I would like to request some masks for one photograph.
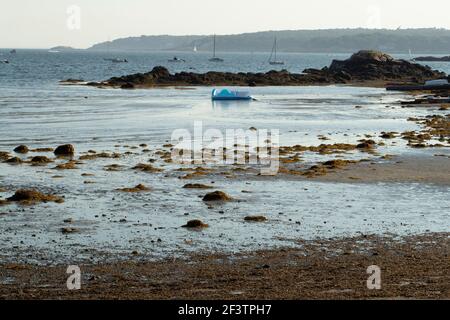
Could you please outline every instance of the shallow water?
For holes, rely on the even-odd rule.
[[[12,205],[0,207],[0,242],[3,254],[12,260],[23,259],[28,261],[77,260],[102,257],[104,253],[117,253],[126,258],[134,249],[147,257],[173,256],[185,251],[220,250],[231,252],[295,244],[295,238],[307,239],[357,235],[361,233],[402,234],[448,231],[450,200],[448,186],[417,184],[356,184],[322,183],[306,180],[298,181],[229,179],[222,175],[214,175],[200,181],[231,194],[237,201],[208,208],[201,199],[206,190],[186,190],[181,186],[194,181],[178,179],[173,170],[176,166],[158,160],[154,165],[165,170],[160,173],[137,173],[129,168],[140,162],[147,163],[150,158],[158,158],[154,151],[165,150],[162,145],[170,141],[173,130],[183,128],[191,130],[195,121],[202,121],[204,129],[247,129],[251,127],[280,130],[280,145],[315,145],[334,142],[355,143],[367,133],[377,137],[383,131],[402,131],[419,129],[416,123],[407,121],[408,117],[446,113],[435,109],[401,108],[396,102],[406,96],[379,89],[335,86],[321,87],[265,87],[252,89],[252,94],[258,100],[247,103],[212,103],[209,98],[211,88],[132,90],[99,89],[75,86],[59,86],[56,81],[69,77],[76,78],[77,65],[63,66],[56,57],[51,68],[38,56],[32,56],[25,69],[16,72],[8,79],[0,78],[0,151],[10,151],[19,144],[25,144],[32,148],[53,147],[65,143],[74,144],[78,154],[91,150],[123,153],[129,151],[135,153],[116,159],[87,160],[76,170],[57,171],[52,168],[62,160],[44,167],[27,165],[13,166],[0,163],[0,184],[7,192],[0,192],[0,198],[6,198],[19,188],[31,187],[65,196],[65,204],[41,204],[29,207]],[[402,139],[394,139],[378,149],[380,154],[415,155],[432,155],[436,150],[415,150],[408,148]],[[101,64],[80,73],[81,78],[96,80],[111,76],[121,70],[104,70]],[[195,217],[209,224],[210,228],[196,233],[179,227]],[[141,183],[151,186],[152,192],[132,194],[117,192],[116,188],[131,187]],[[72,218],[79,233],[64,235],[60,232],[66,218]],[[258,224],[246,223],[242,219],[248,215],[265,215],[270,221]],[[306,153],[303,161],[312,163],[335,157]],[[345,155],[345,159],[379,158],[362,152],[352,152]],[[104,171],[104,165],[119,164],[125,167],[120,171]],[[141,148],[130,148],[146,143],[151,152],[143,153]],[[316,65],[330,57],[314,57]],[[318,134],[328,136],[332,141],[318,140]],[[54,70],[46,75],[39,74],[39,70]],[[93,173],[93,177],[82,177],[81,173]],[[85,59],[100,58],[91,53]],[[139,68],[133,64],[119,68]],[[448,147],[437,152],[448,152]],[[86,179],[95,184],[85,184]]]

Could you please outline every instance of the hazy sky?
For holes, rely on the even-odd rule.
[[[450,0],[444,0],[337,0],[216,0],[34,0],[3,0],[0,9],[0,48],[46,48],[58,45],[66,45],[82,48],[88,47],[95,43],[121,37],[147,35],[170,34],[178,35],[191,34],[225,34],[271,30],[368,27],[373,28],[441,27],[450,29]]]

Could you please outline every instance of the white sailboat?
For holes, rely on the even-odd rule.
[[[413,57],[411,49],[409,49],[410,62],[411,61],[413,61],[414,63],[415,59],[414,57]]]
[[[271,54],[269,60],[269,64],[272,65],[284,65],[284,62],[282,61],[277,60],[277,38],[275,37],[273,46]]]
[[[197,46],[195,45],[194,44],[193,52],[198,52]]]
[[[216,57],[216,35],[214,35],[213,53],[213,57],[209,59],[209,61],[214,62],[223,62],[224,60],[218,57]]]

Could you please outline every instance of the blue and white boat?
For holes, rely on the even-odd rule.
[[[235,90],[223,89],[221,90],[213,89],[212,94],[212,100],[250,100],[254,99],[251,96],[249,91],[243,91]]]

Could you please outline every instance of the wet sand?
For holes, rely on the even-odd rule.
[[[140,261],[139,256],[124,263],[81,265],[82,281],[81,290],[69,291],[66,287],[66,266],[42,266],[15,264],[0,264],[0,298],[7,299],[203,299],[401,299],[450,299],[450,233],[411,236],[402,239],[365,235],[354,238],[299,241],[300,248],[289,248],[232,255],[217,254],[213,255],[193,255],[185,260],[171,259],[156,262]],[[381,290],[371,290],[367,289],[367,267],[377,265],[381,270]]]
[[[106,139],[102,130],[85,134],[85,127],[71,127],[64,123],[64,128],[75,128],[79,134],[75,140],[71,132],[55,141],[53,134],[39,131],[40,123],[30,125],[32,137],[9,139],[1,149],[6,162],[0,164],[3,171],[0,182],[0,237],[3,249],[0,253],[0,298],[15,299],[206,299],[359,299],[449,298],[449,236],[448,219],[450,175],[448,121],[422,123],[430,111],[443,115],[443,111],[390,107],[392,100],[381,100],[386,94],[374,92],[376,101],[354,106],[371,92],[354,88],[360,94],[342,99],[348,114],[339,126],[329,128],[340,115],[330,92],[313,104],[312,123],[317,116],[324,123],[321,130],[302,128],[301,121],[309,111],[303,106],[297,115],[291,109],[310,96],[279,97],[269,117],[284,109],[275,122],[288,118],[293,120],[284,133],[288,137],[280,173],[273,177],[260,176],[258,166],[179,166],[171,161],[168,129],[154,128],[155,136],[148,135],[148,118],[156,125],[164,122],[137,114],[125,131],[142,124],[134,134],[116,134]],[[247,115],[252,109],[212,108],[200,104],[193,114],[181,112],[175,128],[210,111],[210,117],[252,119],[238,126],[265,128],[267,123],[254,120],[255,115],[264,114],[271,105],[268,100]],[[79,263],[84,277],[81,291],[68,291],[65,286],[67,265]],[[366,268],[376,264],[382,268],[383,289],[379,291],[368,290]],[[37,189],[44,202],[25,205],[13,199],[20,188]],[[73,162],[53,156],[51,150],[63,142],[74,142],[76,153]],[[225,191],[233,199],[225,204],[210,204],[203,201],[206,193],[215,190]],[[194,231],[182,228],[194,219],[201,219],[206,228]],[[30,154],[19,154],[12,150],[19,142],[30,145]],[[122,117],[105,121],[105,127],[123,123]],[[183,188],[187,184],[202,184],[213,189]],[[56,203],[46,201],[54,194],[64,200]],[[263,217],[256,222],[247,222],[246,216]],[[374,139],[367,147],[359,148],[358,143],[367,144],[368,139]],[[406,236],[399,242],[388,235]],[[348,128],[361,118],[359,128]],[[165,116],[167,106],[162,106],[160,114]],[[45,137],[41,145],[34,137]],[[421,121],[408,121],[411,116]]]
[[[393,156],[389,161],[381,163],[379,162],[361,162],[354,164],[350,164],[349,167],[339,170],[329,171],[327,175],[316,177],[314,179],[321,182],[362,183],[421,183],[445,185],[450,185],[450,154],[437,154],[433,156],[421,156],[411,157]]]

